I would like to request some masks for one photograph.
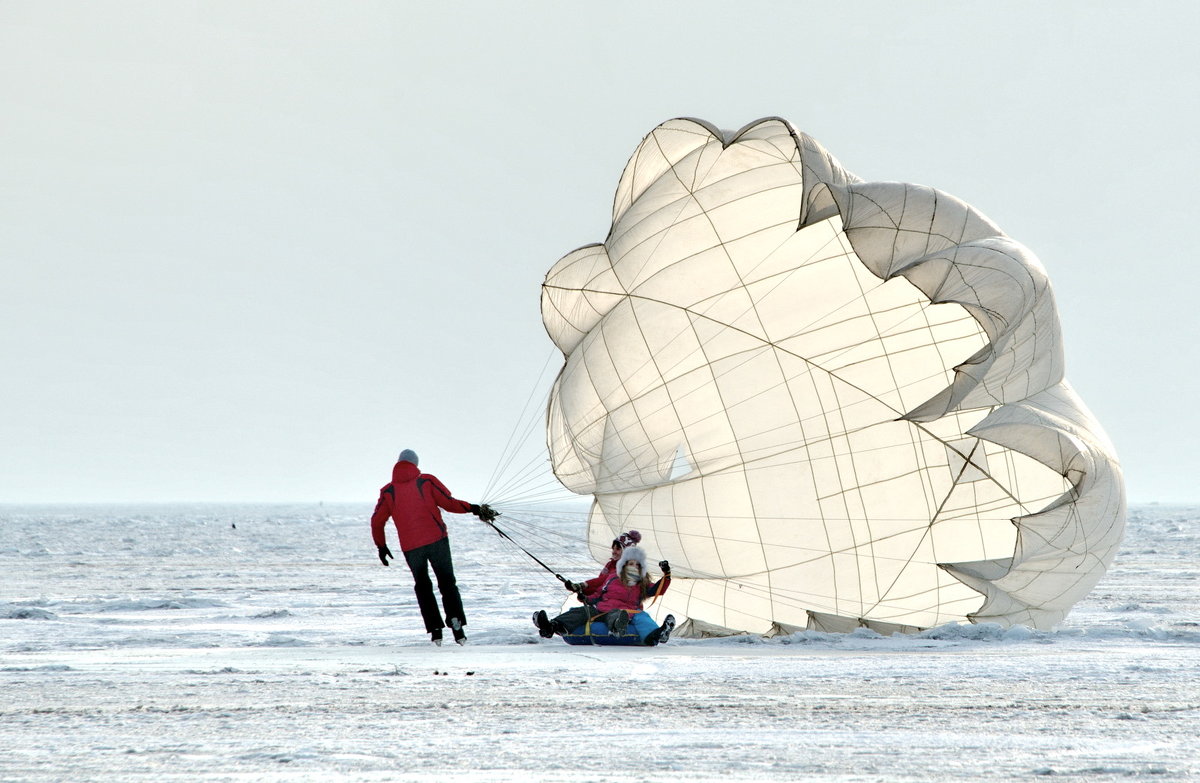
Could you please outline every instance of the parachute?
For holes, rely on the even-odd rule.
[[[1112,560],[1124,532],[1125,498],[1120,466],[1106,435],[1064,378],[1061,327],[1047,275],[1036,257],[968,204],[933,188],[906,183],[862,181],[848,172],[818,143],[780,118],[765,118],[730,134],[696,118],[668,120],[645,136],[619,178],[608,239],[570,252],[550,269],[542,289],[544,327],[565,358],[547,410],[547,442],[555,476],[571,492],[594,496],[588,523],[589,549],[600,562],[618,531],[638,529],[645,547],[671,562],[675,582],[656,610],[688,618],[681,631],[784,633],[804,630],[910,632],[958,620],[1051,628],[1095,585]]]

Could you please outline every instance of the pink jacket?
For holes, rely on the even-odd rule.
[[[602,612],[624,609],[631,611],[641,611],[644,599],[665,593],[670,583],[671,578],[668,573],[660,580],[650,585],[643,591],[642,583],[638,582],[631,586],[625,584],[617,575],[611,576],[598,593],[598,599],[594,604],[596,609]]]

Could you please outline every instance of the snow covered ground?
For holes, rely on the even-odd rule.
[[[528,619],[534,608],[556,608],[564,594],[551,577],[471,517],[450,520],[457,570],[468,609],[470,644],[432,647],[421,627],[406,567],[380,567],[365,522],[370,507],[7,507],[0,507],[0,781],[474,780],[755,780],[882,781],[1191,779],[1200,770],[1200,507],[1134,506],[1124,547],[1109,574],[1058,631],[1047,633],[983,626],[948,626],[910,637],[803,633],[778,639],[673,640],[660,649],[579,648],[539,639]],[[569,577],[592,576],[580,561],[559,565]]]

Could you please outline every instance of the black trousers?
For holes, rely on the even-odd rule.
[[[404,553],[406,559],[414,578],[414,588],[426,630],[431,633],[445,627],[451,618],[460,618],[462,625],[466,625],[466,619],[453,568],[451,551],[448,538],[444,538],[436,542]],[[428,571],[431,566],[442,598],[442,603],[445,614],[445,623],[439,613],[437,603]]]
[[[572,608],[552,619],[551,623],[556,626],[556,630],[561,629],[565,632],[569,632],[581,627],[597,619],[612,628],[609,615],[623,614],[624,618],[618,618],[617,622],[627,623],[629,615],[622,610],[615,610],[611,612],[603,612],[590,605],[585,605]],[[623,631],[626,626],[622,625],[619,630]]]
[[[595,617],[603,614],[590,605],[584,605],[569,609],[551,620],[552,624],[556,626],[556,630],[563,629],[567,632],[572,631],[591,621]]]

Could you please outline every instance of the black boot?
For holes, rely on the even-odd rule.
[[[540,636],[544,638],[551,638],[554,634],[554,629],[545,611],[538,611],[533,614],[533,622],[538,628]]]
[[[451,628],[455,642],[460,645],[465,645],[466,641],[466,636],[463,630],[463,623],[458,617],[449,618],[449,624]]]
[[[653,646],[659,644],[665,644],[669,639],[671,633],[675,626],[675,618],[668,613],[661,626],[647,636],[644,643],[648,646]]]

